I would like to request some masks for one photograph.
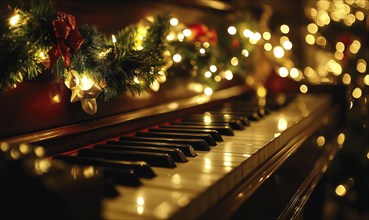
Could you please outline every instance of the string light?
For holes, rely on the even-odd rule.
[[[278,74],[282,77],[287,77],[288,75],[288,69],[285,67],[280,67],[278,71]]]
[[[273,49],[273,53],[276,58],[281,58],[283,57],[285,53],[282,47],[278,46]]]
[[[285,34],[289,33],[290,29],[288,25],[284,24],[280,26],[280,31]]]
[[[213,90],[209,87],[206,87],[204,90],[204,94],[208,96],[211,96],[213,94]]]
[[[262,35],[263,39],[266,40],[270,40],[271,38],[271,36],[270,32],[264,32]]]
[[[179,22],[177,18],[171,18],[170,21],[170,25],[173,26],[177,26]]]
[[[181,62],[182,58],[180,54],[174,54],[173,57],[173,61],[177,63]]]
[[[9,20],[10,27],[11,26],[16,26],[20,20],[20,15],[18,14],[16,14],[12,16]]]
[[[308,91],[308,87],[304,84],[303,83],[300,87],[300,92],[303,93],[307,93]]]
[[[237,33],[237,29],[233,26],[230,26],[230,28],[229,26],[227,30],[230,35],[235,35]]]
[[[225,73],[225,78],[228,80],[232,80],[233,78],[233,74],[231,70],[226,70]]]

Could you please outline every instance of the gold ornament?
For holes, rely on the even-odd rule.
[[[97,104],[96,99],[99,95],[101,93],[102,89],[99,85],[85,75],[81,76],[78,72],[74,70],[69,70],[71,71],[67,72],[67,76],[65,80],[65,84],[71,91],[72,92],[71,97],[71,102],[81,101],[81,104],[82,108],[87,114],[92,115],[96,113],[97,111]]]

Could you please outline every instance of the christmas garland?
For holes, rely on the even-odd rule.
[[[129,25],[110,37],[105,37],[94,25],[77,24],[73,15],[57,11],[55,0],[40,0],[18,1],[13,0],[6,10],[2,12],[6,17],[6,24],[0,25],[0,92],[16,86],[20,81],[33,79],[47,71],[51,71],[63,79],[65,84],[71,91],[71,102],[80,101],[84,111],[90,114],[95,114],[97,110],[96,98],[101,97],[105,100],[109,100],[121,94],[139,95],[148,89],[157,90],[160,83],[165,81],[166,75],[190,78],[197,84],[191,88],[210,96],[221,80],[232,80],[235,73],[244,77],[254,69],[254,63],[252,56],[255,48],[264,42],[258,30],[258,25],[251,16],[244,14],[233,21],[233,25],[225,27],[210,28],[203,24],[191,24],[186,26],[168,14],[162,14],[155,17],[145,19],[136,24]]]
[[[166,38],[169,27],[169,14],[155,16],[154,20],[147,20],[126,27],[111,38],[107,38],[92,25],[77,25],[74,16],[63,12],[57,12],[55,0],[30,0],[28,1],[11,1],[7,11],[1,14],[8,15],[7,23],[0,28],[0,87],[0,91],[15,87],[17,83],[35,78],[47,70],[51,70],[59,76],[64,77],[66,86],[72,90],[71,102],[81,101],[83,109],[90,114],[95,114],[97,109],[96,100],[100,92],[106,101],[120,94],[127,93],[138,95],[147,89],[163,76],[166,66],[165,52],[167,49]]]

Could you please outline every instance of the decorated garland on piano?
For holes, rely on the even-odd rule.
[[[95,114],[97,110],[96,98],[101,97],[108,100],[122,94],[139,95],[149,89],[156,91],[166,78],[166,74],[183,77],[190,78],[196,83],[192,87],[195,91],[211,95],[221,80],[232,80],[234,74],[239,74],[243,77],[253,68],[253,61],[250,57],[255,47],[262,42],[261,35],[257,30],[257,23],[250,17],[234,21],[234,26],[224,27],[218,27],[217,31],[202,24],[191,24],[187,26],[165,13],[152,18],[147,18],[136,24],[129,25],[110,37],[105,37],[94,25],[77,24],[74,16],[69,14],[57,11],[55,0],[9,0],[10,4],[7,9],[0,8],[2,13],[5,17],[0,24],[0,92],[14,87],[24,80],[32,80],[47,71],[51,71],[64,80],[65,85],[71,90],[71,102],[80,101],[84,111],[89,114]]]
[[[10,1],[9,9],[1,15],[7,15],[6,24],[1,23],[0,30],[0,91],[15,87],[17,83],[35,78],[46,71],[49,70],[64,78],[66,86],[72,90],[71,102],[80,101],[85,112],[92,114],[96,113],[97,108],[96,99],[101,93],[106,101],[120,94],[127,93],[137,95],[148,89],[152,84],[158,84],[167,67],[165,53],[167,49],[166,38],[169,27],[169,15],[159,15],[151,20],[145,20],[137,24],[131,25],[121,30],[110,38],[106,38],[92,25],[77,25],[74,16],[63,12],[57,12],[55,0],[29,0],[27,1]]]

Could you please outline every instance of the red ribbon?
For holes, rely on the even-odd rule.
[[[70,66],[70,50],[71,48],[74,52],[78,50],[82,44],[84,40],[77,29],[75,29],[75,16],[62,12],[58,12],[56,19],[52,21],[53,26],[56,38],[57,38],[57,43],[52,45],[52,48],[48,52],[50,60],[50,68],[52,68],[56,63],[60,55],[63,57],[65,65],[68,67]]]

